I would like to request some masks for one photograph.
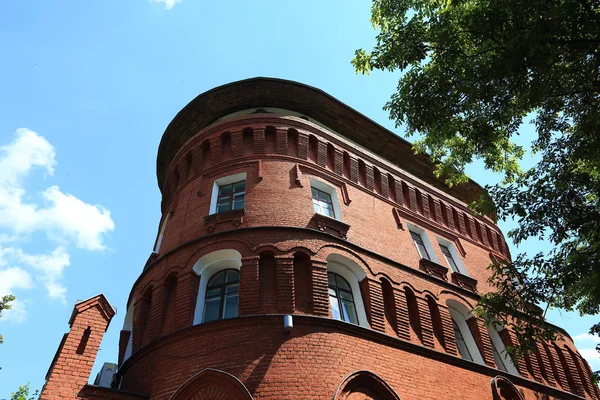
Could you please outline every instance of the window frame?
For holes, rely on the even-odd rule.
[[[333,201],[331,197],[331,194],[312,186],[311,187],[311,192],[313,203],[313,209],[315,212],[335,219],[336,217],[335,211],[333,205]],[[331,216],[325,213],[320,211],[320,210],[327,209],[331,210]],[[329,199],[329,201],[321,199],[321,194],[326,195]],[[323,207],[320,203],[326,203],[330,207]],[[317,197],[315,200],[315,195],[314,191],[318,192],[317,193]],[[317,210],[314,208],[318,208],[319,210]],[[314,203],[317,202],[317,204]]]
[[[506,372],[517,376],[521,376],[520,375],[511,357],[506,353],[504,344],[501,338],[497,327],[492,324],[487,326],[487,328],[492,346],[498,353],[502,361],[505,368],[504,372]],[[501,370],[500,368],[497,369]]]
[[[334,319],[359,325],[358,324],[358,314],[353,292],[349,282],[343,276],[331,271],[327,271],[328,279],[328,295],[330,303],[330,307],[332,307],[332,302],[335,301],[339,310],[340,318],[335,318],[332,308],[332,315]],[[352,321],[352,315],[347,315],[348,319],[345,319],[345,315],[349,314],[344,306],[344,302],[349,302],[352,304],[354,311],[353,316],[356,321]],[[350,288],[348,289],[341,287],[338,283],[338,279],[340,279]],[[332,286],[329,281],[330,275],[334,277],[335,285]],[[344,293],[350,295],[350,299],[344,299],[342,295]],[[332,298],[331,290],[333,290],[335,294],[333,295],[334,301]]]
[[[244,191],[244,210],[246,206],[247,188],[247,174],[248,173],[244,172],[224,177],[217,179],[213,182],[213,187],[211,196],[211,200],[209,212],[209,215],[217,214],[219,196],[221,187],[240,182],[244,181],[246,184]],[[235,211],[231,209],[224,212]]]
[[[445,259],[446,263],[451,271],[459,273],[465,276],[469,276],[469,275],[462,261],[462,257],[460,255],[456,250],[455,245],[451,242],[441,237],[437,237],[437,242],[441,252]],[[442,248],[442,246],[447,248],[456,267],[457,268],[453,268]]]
[[[463,338],[472,359],[471,361],[481,365],[485,365],[483,358],[466,321],[469,317],[467,311],[466,315],[465,312],[459,309],[464,308],[460,303],[453,301],[454,304],[447,304],[450,315],[452,319],[458,328]]]
[[[205,297],[202,323],[223,320],[237,317],[239,313],[239,295],[240,275],[240,271],[234,268],[225,268],[219,270],[210,277],[207,282]],[[214,290],[218,288],[220,292],[218,296],[219,300],[219,306],[218,317],[209,321],[206,321],[209,291]],[[233,317],[225,317],[225,307],[227,295],[231,295],[231,292],[227,293],[227,288],[234,285],[237,285],[237,290],[235,293],[237,296],[237,306],[236,315]],[[237,281],[231,282],[227,282],[227,271],[235,271],[237,274]],[[225,274],[223,283],[211,285],[211,282],[220,274]],[[217,297],[211,295],[211,299]]]
[[[420,258],[423,259],[424,257],[421,256],[421,253],[412,235],[413,234],[418,235],[421,239],[428,254],[429,258],[425,258],[426,259],[435,263],[439,263],[436,253],[427,234],[425,230],[415,225],[407,224],[408,229],[409,233],[410,239],[415,247]]]
[[[327,272],[332,272],[339,275],[345,279],[352,289],[353,298],[358,319],[358,325],[364,327],[370,327],[367,317],[360,287],[359,282],[366,277],[366,274],[362,271],[358,265],[353,265],[353,262],[345,257],[332,254],[327,259]],[[328,307],[330,306],[328,301]]]
[[[317,214],[326,216],[326,217],[342,221],[342,215],[338,196],[336,188],[326,183],[319,180],[313,178],[309,178],[310,185],[311,191],[311,204],[314,212],[314,207],[312,192],[312,188],[319,190],[329,195],[331,199],[333,211],[334,216],[330,216],[319,212],[315,212]]]

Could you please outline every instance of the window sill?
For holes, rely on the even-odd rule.
[[[470,291],[477,294],[477,280],[457,272],[452,272],[451,277],[452,275],[452,283],[453,283],[462,288]]]
[[[311,218],[311,222],[321,231],[335,236],[345,240],[347,239],[347,233],[350,227],[350,225],[336,219],[317,213]]]
[[[444,266],[427,259],[422,258],[419,263],[420,269],[429,275],[445,281],[448,281],[447,275],[449,270],[448,268]]]
[[[213,233],[218,225],[229,224],[233,225],[234,227],[238,227],[242,224],[245,213],[245,209],[238,210],[232,210],[220,213],[211,214],[204,217],[205,225],[208,233]]]

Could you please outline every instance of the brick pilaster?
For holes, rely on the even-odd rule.
[[[429,219],[432,219],[431,213],[430,209],[429,194],[425,193],[422,193],[423,214],[424,216]]]
[[[371,165],[365,164],[365,187],[370,190],[374,190],[374,173],[373,168]]]
[[[242,131],[235,131],[231,133],[231,138],[232,154],[233,158],[237,158],[243,156],[244,149],[243,148],[243,136]]]
[[[433,327],[432,318],[427,300],[423,298],[416,296],[416,299],[418,308],[421,327],[422,341],[423,345],[433,348],[435,347],[435,343],[433,333]]]
[[[210,139],[210,148],[211,158],[212,164],[217,164],[221,162],[222,160],[221,140],[219,136],[214,138]]]
[[[399,289],[393,288],[393,292],[396,311],[397,323],[397,335],[401,338],[406,340],[410,340],[410,324],[408,306],[406,300],[405,293]]]
[[[382,173],[381,176],[381,195],[386,198],[388,198],[390,197],[389,188],[389,184],[388,175],[384,173]]]
[[[584,385],[585,389],[592,398],[597,398],[594,390],[594,386],[591,379],[591,372],[589,369],[589,367],[581,356],[571,351],[568,351],[575,365],[581,379]]]
[[[321,141],[317,141],[317,159],[316,161],[319,166],[325,167],[327,163],[327,144]]]
[[[442,324],[442,328],[444,337],[445,349],[447,353],[454,355],[458,355],[458,350],[456,344],[456,338],[454,333],[454,329],[452,319],[449,311],[447,307],[442,304],[438,304],[438,307]]]
[[[161,332],[162,319],[164,307],[165,306],[164,301],[164,285],[158,285],[153,289],[152,299],[148,321],[148,330],[147,343],[160,336]]]
[[[240,284],[239,307],[239,316],[258,314],[260,305],[259,260],[259,256],[243,257],[240,272]]]
[[[457,224],[454,219],[454,210],[452,206],[448,205],[447,204],[446,210],[447,210],[446,214],[447,214],[448,221],[448,225],[451,230],[458,230],[457,225]]]
[[[281,129],[277,129],[276,134],[276,153],[278,154],[285,155],[287,154],[288,146],[288,139],[287,130]]]
[[[312,258],[311,262],[312,266],[311,277],[312,305],[313,313],[316,315],[325,316],[329,316],[329,300],[328,289],[327,266],[326,261]]]
[[[302,133],[298,133],[298,158],[305,160],[308,158],[308,137],[306,134]]]
[[[545,377],[547,383],[552,386],[556,386],[556,382],[554,376],[554,372],[551,365],[549,360],[548,355],[540,342],[536,342],[536,353],[539,360],[540,367],[543,368],[544,373]]]
[[[380,282],[378,282],[365,277],[360,283],[361,290],[370,325],[372,329],[381,332],[385,332],[384,305],[383,294]]]
[[[474,317],[471,317],[466,321],[470,331],[477,345],[479,351],[486,365],[493,367],[496,367],[495,361],[493,355],[492,345],[487,328],[481,320]]]
[[[276,287],[277,291],[276,294],[277,308],[281,313],[292,314],[295,309],[295,295],[294,280],[293,257],[287,256],[276,256]]]
[[[416,189],[412,186],[408,186],[409,204],[410,209],[415,212],[418,212],[417,202],[416,195]]]
[[[253,146],[254,154],[265,154],[266,152],[265,139],[265,129],[263,128],[255,128],[253,131]]]
[[[336,149],[334,149],[334,172],[338,175],[343,175],[344,162],[343,159],[343,152],[340,150]]]
[[[571,357],[569,351],[565,349],[558,349],[560,352],[559,356],[562,358],[563,363],[563,367],[566,369],[565,374],[571,388],[571,392],[581,396],[585,398],[585,392],[582,381],[574,361]]]
[[[200,278],[195,272],[190,270],[190,271],[180,274],[177,281],[177,290],[175,294],[175,314],[173,330],[181,329],[192,325],[193,323],[197,300]]]
[[[350,156],[350,180],[356,183],[358,183],[359,179],[359,170],[358,159],[352,156]]]

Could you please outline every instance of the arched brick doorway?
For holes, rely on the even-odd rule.
[[[252,400],[252,397],[242,382],[232,375],[222,371],[213,369],[205,369],[191,378],[182,385],[177,390],[170,398],[170,400]]]
[[[337,389],[332,400],[400,400],[400,398],[388,384],[381,378],[372,372],[366,371],[357,371],[344,379]]]

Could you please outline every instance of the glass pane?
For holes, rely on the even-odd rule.
[[[224,300],[223,319],[232,318],[237,317],[238,311],[238,294],[237,293],[233,294],[227,295]]]
[[[329,288],[328,291],[329,295],[335,297],[337,297],[337,293],[335,289],[331,288]]]
[[[319,195],[320,200],[321,200],[327,203],[331,203],[331,197],[328,193],[321,191],[320,190]]]
[[[238,182],[234,184],[233,185],[233,191],[236,192],[240,192],[245,190],[245,181],[240,181],[242,182]]]
[[[340,312],[339,305],[338,301],[336,297],[330,295],[329,297],[330,299],[330,303],[332,315],[333,318],[337,320],[342,320],[341,314]]]
[[[230,207],[230,205],[229,201],[225,201],[218,204],[217,209],[217,213],[219,213],[229,211]]]
[[[451,254],[449,250],[446,246],[442,245],[440,245],[440,249],[441,249],[443,254],[447,256],[450,256],[451,258]]]
[[[211,289],[207,291],[206,297],[208,298],[219,297],[221,294],[221,289],[219,288],[215,288],[217,289]]]
[[[331,209],[329,205],[322,203],[320,205],[321,211],[320,213],[322,214],[333,218],[334,217],[334,213],[332,207]]]
[[[420,243],[416,243],[418,251],[422,259],[423,258],[429,260],[430,260],[427,250],[423,244],[422,242]]]
[[[311,187],[312,194],[312,198],[314,199],[318,199],[318,193],[317,189]]]
[[[238,282],[239,280],[239,272],[236,270],[227,270],[226,273],[226,282]]]
[[[504,362],[496,347],[492,341],[493,354],[494,358],[494,359],[498,369],[506,372],[506,368],[504,364]]]
[[[232,210],[239,210],[244,208],[244,197],[243,195],[241,196],[234,197],[233,206]]]
[[[446,255],[446,259],[451,269],[455,272],[459,272],[458,268],[451,255]]]
[[[354,304],[351,302],[346,301],[342,300],[342,304],[344,316],[344,320],[348,322],[350,322],[356,324],[358,323],[356,314],[356,310]]]
[[[237,284],[232,284],[227,286],[226,285],[225,293],[229,294],[233,293],[237,293],[239,290],[239,285]]]
[[[219,191],[219,196],[230,194],[232,191],[232,185],[230,184],[228,185],[226,185],[220,186]]]
[[[212,299],[207,299],[205,303],[204,322],[208,322],[220,319],[219,318],[220,297]]]
[[[219,285],[223,283],[224,283],[225,275],[225,271],[220,271],[222,272],[219,272],[212,277],[208,283],[209,288],[210,287],[215,285]]]
[[[340,293],[340,297],[341,299],[353,302],[353,297],[352,293],[351,293],[344,291],[340,290],[339,293]]]
[[[320,205],[318,201],[313,199],[313,204],[314,212],[317,213],[321,213]]]
[[[336,279],[338,287],[346,290],[351,292],[351,288],[347,281],[345,279],[338,275],[337,277],[336,275]]]
[[[422,239],[420,235],[414,232],[410,231],[411,236],[414,241],[417,242],[422,242]]]

